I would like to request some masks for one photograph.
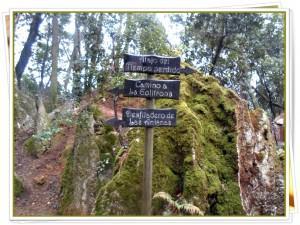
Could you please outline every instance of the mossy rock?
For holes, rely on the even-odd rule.
[[[143,142],[133,141],[130,148],[128,153],[128,157],[125,163],[122,167],[107,184],[102,187],[98,192],[95,210],[96,215],[136,215],[140,214],[141,202],[137,196],[141,196],[142,187],[141,180],[142,182],[142,177],[143,159],[142,155],[143,147]]]
[[[35,119],[37,111],[35,103],[34,97],[29,94],[24,92],[20,90],[14,86],[14,112],[13,110],[14,116],[14,134],[15,134],[21,131],[24,131],[35,128]]]
[[[168,193],[175,199],[179,196],[183,196],[186,201],[198,207],[208,215],[240,215],[244,214],[238,189],[238,170],[236,140],[235,108],[237,96],[220,85],[216,78],[195,73],[190,76],[180,76],[181,84],[179,101],[167,99],[160,99],[156,101],[157,108],[164,108],[169,107],[177,109],[177,126],[173,128],[155,128],[154,134],[153,173],[152,189],[154,194],[161,191]],[[130,143],[128,155],[122,166],[110,181],[98,191],[95,211],[95,215],[140,215],[142,194],[143,152],[143,144],[144,134],[143,129],[131,129],[128,134]],[[155,202],[153,206],[153,212],[160,215],[163,205]]]
[[[61,193],[59,208],[59,215],[89,215],[94,207],[95,198],[98,192],[98,189],[104,185],[112,177],[112,166],[115,159],[113,150],[117,139],[111,127],[98,123],[103,119],[100,117],[96,119],[99,121],[95,121],[95,111],[88,107],[88,109],[80,113],[77,123],[74,146],[69,146],[63,151],[67,153],[64,171],[62,178]],[[102,130],[101,135],[94,132],[94,126],[97,122],[98,128]]]

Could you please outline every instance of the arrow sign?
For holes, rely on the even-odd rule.
[[[122,112],[123,118],[123,126],[126,127],[165,127],[176,126],[176,109],[145,109],[127,108],[123,108]]]
[[[124,85],[124,91],[123,95],[127,97],[133,97],[154,98],[160,98],[179,99],[180,80],[132,80],[126,79]]]
[[[186,66],[185,68],[181,68],[180,71],[180,73],[182,73],[186,75],[191,74],[196,72],[197,71],[191,68]]]
[[[153,55],[136,55],[124,54],[123,59],[124,57],[124,72],[135,72],[139,73],[158,74],[171,74],[180,75],[180,57],[165,57]]]

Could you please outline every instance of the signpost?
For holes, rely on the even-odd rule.
[[[123,108],[122,113],[123,126],[128,127],[167,127],[176,126],[176,109],[148,109],[150,108],[143,109],[127,108]]]
[[[133,97],[154,98],[162,98],[179,99],[180,80],[130,80],[126,79],[124,85],[124,91],[123,95],[127,97]]]
[[[111,89],[110,91],[115,97],[122,93],[124,96],[131,97],[139,97],[146,98],[146,108],[142,109],[130,108],[123,108],[122,113],[122,120],[117,119],[117,114],[115,111],[115,118],[106,121],[106,123],[116,127],[122,126],[127,127],[145,127],[145,139],[143,189],[143,200],[142,215],[151,215],[152,189],[152,171],[153,149],[153,131],[154,127],[169,127],[176,126],[176,109],[155,109],[155,99],[160,98],[179,99],[180,80],[154,80],[153,78],[154,74],[163,74],[178,75],[183,74],[187,75],[195,72],[195,70],[189,67],[181,68],[180,65],[180,57],[165,57],[153,55],[136,55],[124,54],[124,72],[147,73],[147,79],[141,80],[134,80],[126,79],[124,83],[124,88],[118,87]],[[116,110],[116,101],[114,101],[114,107]]]
[[[180,75],[182,70],[180,67],[180,57],[164,57],[152,55],[136,55],[124,54],[124,72],[147,73],[147,80],[125,80],[123,95],[130,97],[139,97],[146,98],[146,109],[123,108],[122,114],[123,126],[128,127],[145,127],[145,139],[143,189],[143,200],[142,215],[151,215],[152,189],[152,172],[153,150],[153,131],[154,127],[165,127],[176,126],[176,109],[155,109],[155,99],[160,98],[179,99],[180,80],[154,80],[153,78],[154,74],[167,74]]]
[[[124,54],[124,72],[135,72],[139,73],[156,74],[171,74],[180,75],[181,71],[180,66],[180,57],[164,57],[152,55],[141,55],[137,56],[137,55]]]

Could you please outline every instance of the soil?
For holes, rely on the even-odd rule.
[[[25,191],[20,196],[16,198],[14,216],[53,216],[57,213],[60,188],[60,180],[63,170],[64,163],[62,155],[65,145],[70,144],[74,141],[75,127],[65,127],[60,133],[55,136],[53,140],[58,140],[45,153],[39,156],[39,158],[34,158],[26,153],[23,148],[23,144],[28,137],[32,136],[28,133],[22,135],[20,139],[16,141],[15,148],[15,173],[21,178]],[[43,184],[37,184],[36,179],[44,179]]]

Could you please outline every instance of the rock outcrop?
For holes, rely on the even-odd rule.
[[[153,193],[164,191],[169,194],[175,199],[182,198],[187,202],[197,207],[207,215],[245,215],[242,205],[239,192],[238,173],[238,156],[236,148],[236,140],[237,134],[236,130],[235,117],[236,96],[230,91],[222,88],[217,80],[211,77],[205,77],[199,74],[193,74],[192,76],[180,77],[181,82],[180,101],[168,100],[158,100],[156,104],[160,108],[177,108],[177,126],[173,128],[155,128],[153,168]],[[127,155],[120,168],[109,182],[99,190],[96,205],[96,215],[139,215],[141,207],[143,155],[143,129],[131,129],[128,135],[130,145]],[[160,203],[153,201],[153,214],[159,215],[164,213],[164,209]]]
[[[94,115],[98,114],[98,112],[94,112],[95,108],[89,106],[89,108],[81,112],[77,121],[77,126],[74,146],[68,146],[65,150],[68,154],[64,172],[62,179],[62,183],[60,207],[60,214],[65,215],[87,215],[91,214],[99,187],[105,182],[111,174],[107,171],[111,170],[109,165],[112,164],[113,147],[115,143],[116,139],[110,127],[106,127],[100,119]],[[100,179],[99,174],[101,172],[103,176]]]
[[[27,95],[21,91],[20,92],[17,88],[15,91],[14,102],[14,124],[15,134],[26,131],[35,129],[35,119],[37,112],[37,110],[35,102],[34,97]]]
[[[177,126],[173,128],[155,128],[154,137],[153,172],[153,194],[160,192],[170,195],[175,202],[183,202],[196,207],[206,215],[236,216],[247,215],[283,215],[284,201],[280,202],[282,195],[277,196],[274,192],[283,193],[283,186],[278,187],[276,177],[282,176],[282,171],[276,170],[275,148],[267,117],[260,109],[250,113],[245,102],[238,97],[234,92],[221,86],[217,79],[197,73],[187,76],[180,76],[181,84],[179,101],[167,99],[161,99],[156,101],[157,108],[177,108]],[[129,147],[125,148],[118,147],[110,142],[108,137],[115,137],[111,129],[98,127],[99,131],[92,133],[87,127],[77,132],[76,143],[69,155],[63,180],[62,199],[61,209],[64,215],[74,214],[113,215],[141,215],[144,138],[144,130],[140,128],[129,129],[127,136]],[[168,211],[161,202],[153,200],[152,209],[153,215],[166,215]],[[85,192],[91,194],[83,199],[89,199],[88,210],[81,204],[85,189],[89,184],[92,188]],[[97,185],[93,183],[96,178],[95,162],[100,161],[97,172]],[[161,75],[162,79],[171,79]]]
[[[278,172],[275,167],[276,160],[275,143],[273,136],[270,129],[270,123],[266,113],[259,109],[251,112],[247,111],[247,103],[243,101],[240,101],[236,108],[236,112],[238,136],[237,147],[239,155],[239,175],[240,191],[244,209],[248,215],[283,215],[284,211],[283,178]]]

